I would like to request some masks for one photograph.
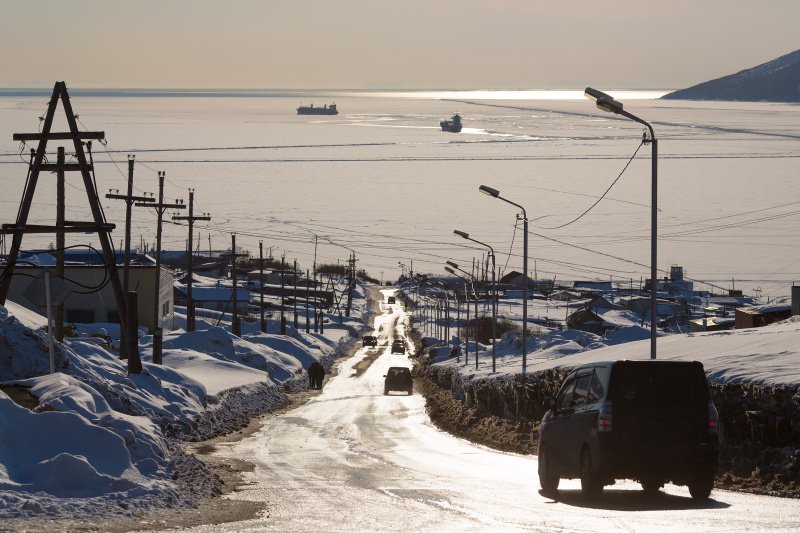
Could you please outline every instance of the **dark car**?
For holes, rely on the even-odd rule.
[[[387,303],[390,304],[395,304],[396,302],[396,297],[393,296],[389,296],[387,299]]]
[[[367,336],[363,336],[362,341],[364,346],[373,346],[373,347],[377,346],[377,337],[369,335],[365,335]]]
[[[718,414],[712,401],[702,364],[698,362],[656,361],[615,361],[581,366],[569,374],[556,397],[547,399],[547,410],[540,427],[538,471],[540,484],[545,493],[557,491],[560,478],[580,478],[582,495],[589,497],[600,495],[605,485],[612,485],[615,479],[632,479],[639,482],[646,493],[656,493],[667,482],[688,486],[691,497],[702,500],[707,499],[712,489],[718,456]]]
[[[409,395],[413,395],[413,380],[409,368],[405,367],[390,367],[385,376],[384,391],[384,395],[388,395],[390,391],[406,391]]]
[[[391,347],[391,353],[393,354],[397,353],[401,354],[405,354],[406,348],[405,342],[399,339],[393,341]]]

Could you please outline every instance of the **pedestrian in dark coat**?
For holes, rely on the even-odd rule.
[[[310,388],[317,389],[321,389],[325,373],[324,367],[318,362],[314,362],[309,366],[308,371],[309,376]]]

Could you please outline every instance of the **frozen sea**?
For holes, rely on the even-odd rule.
[[[626,280],[635,285],[649,275],[651,152],[646,144],[602,201],[575,222],[610,187],[641,143],[642,126],[600,111],[579,92],[491,92],[219,91],[215,92],[163,91],[73,91],[71,100],[83,128],[105,132],[107,145],[93,144],[100,197],[110,189],[126,189],[127,154],[135,154],[135,191],[157,192],[157,171],[166,171],[166,197],[188,199],[188,189],[195,189],[196,212],[208,212],[213,220],[195,224],[200,250],[229,248],[231,233],[237,233],[237,243],[257,255],[259,239],[271,253],[310,269],[318,236],[318,262],[344,261],[354,249],[360,266],[376,278],[393,279],[413,262],[414,271],[442,274],[446,259],[468,266],[485,251],[452,234],[458,228],[495,248],[499,269],[521,271],[522,233],[513,207],[478,193],[478,186],[486,183],[526,209],[530,220],[530,270],[540,278]],[[786,104],[658,101],[658,93],[614,92],[629,111],[653,124],[659,143],[659,212],[658,267],[665,276],[673,265],[681,265],[699,289],[740,289],[765,301],[789,296],[792,283],[800,278],[800,106]],[[11,140],[13,133],[38,131],[50,95],[0,90],[0,223],[14,222],[25,181],[28,149]],[[29,223],[52,223],[55,217],[55,180],[52,174],[41,174]],[[80,175],[67,175],[67,219],[90,220]],[[155,243],[155,213],[137,207],[133,221],[133,242]],[[118,225],[113,237],[118,247],[124,235],[124,202],[102,199],[107,218]],[[165,227],[164,249],[185,248],[187,227],[169,223]],[[335,102],[341,112],[336,116],[297,116],[295,107],[312,103],[318,106]],[[441,132],[438,123],[456,112],[463,116],[464,130],[459,134]],[[54,237],[27,236],[22,248],[46,246]],[[89,235],[68,235],[67,245],[87,242]],[[49,142],[48,159],[54,162],[58,141]]]

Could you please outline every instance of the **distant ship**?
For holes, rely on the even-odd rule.
[[[444,120],[440,121],[440,124],[442,131],[458,133],[462,130],[462,126],[461,119],[460,115],[456,114],[449,120]]]
[[[301,106],[297,108],[297,114],[302,115],[338,115],[336,104],[326,105],[322,107],[314,107],[313,103],[309,106]]]

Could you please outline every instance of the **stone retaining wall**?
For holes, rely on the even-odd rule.
[[[720,417],[720,461],[718,485],[758,492],[798,497],[800,493],[800,386],[763,386],[752,383],[710,383],[712,396]],[[454,398],[483,415],[492,415],[514,422],[520,422],[522,413],[534,433],[538,433],[539,422],[544,414],[544,399],[555,396],[569,370],[548,370],[531,373],[526,378],[524,401],[521,397],[519,376],[490,379],[465,379],[451,367],[421,364],[418,372],[442,388],[450,391]],[[534,443],[538,436],[533,435]]]

